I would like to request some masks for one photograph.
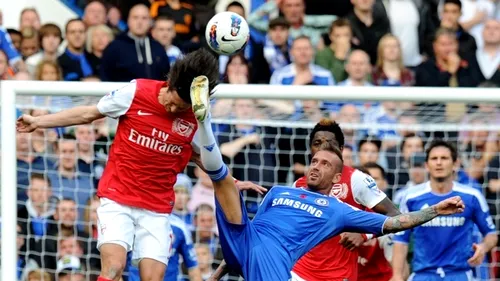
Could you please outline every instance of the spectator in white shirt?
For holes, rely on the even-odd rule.
[[[500,86],[500,21],[491,19],[485,22],[483,32],[483,46],[478,49],[475,54],[475,59],[471,59],[471,68],[475,70],[473,73],[477,76],[477,84],[481,83],[485,81],[489,81],[494,83],[498,86]]]
[[[462,4],[462,14],[459,20],[460,25],[474,37],[479,48],[483,41],[482,31],[484,26],[485,21],[494,17],[495,7],[492,0],[461,0]]]
[[[422,56],[420,55],[419,42],[419,33],[420,15],[416,5],[413,0],[388,0],[385,6],[390,23],[392,33],[398,38],[401,45],[402,55],[404,66],[411,67],[417,67],[422,61]]]

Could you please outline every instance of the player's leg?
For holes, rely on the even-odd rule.
[[[132,263],[138,263],[140,277],[141,281],[162,281],[165,273],[171,251],[173,236],[168,214],[162,214],[144,210],[135,210],[134,215],[136,224],[134,244],[132,255]]]
[[[126,265],[127,253],[131,248],[133,244],[134,232],[134,223],[130,213],[130,208],[121,205],[109,199],[102,198],[100,207],[97,209],[98,225],[98,248],[100,252],[101,262],[101,273],[97,281],[119,281]]]
[[[198,121],[197,141],[199,141],[201,161],[205,170],[210,177],[213,183],[215,196],[228,222],[236,224],[241,224],[243,215],[241,210],[240,195],[238,190],[235,185],[234,180],[230,174],[228,168],[224,163],[218,146],[211,127],[209,107],[210,106],[208,80],[206,76],[199,76],[193,80],[191,87],[191,99],[194,113]]]

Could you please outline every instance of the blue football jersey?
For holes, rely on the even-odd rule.
[[[400,206],[402,212],[408,212],[417,211],[440,202],[445,199],[455,196],[460,196],[465,204],[465,209],[463,213],[439,217],[432,220],[418,227],[398,233],[394,236],[394,243],[408,243],[412,234],[414,243],[413,264],[413,271],[417,273],[435,273],[439,268],[445,271],[466,271],[471,269],[467,261],[473,254],[472,245],[474,241],[473,232],[475,224],[483,235],[497,232],[489,212],[489,208],[483,195],[478,191],[470,187],[454,182],[452,190],[449,194],[433,194],[429,182],[427,182],[410,188]]]
[[[196,253],[194,249],[191,234],[188,230],[185,223],[180,218],[175,215],[170,215],[170,221],[173,234],[172,251],[169,260],[166,272],[164,276],[164,281],[178,280],[180,266],[179,259],[182,255],[183,262],[188,269],[198,266]],[[139,281],[140,279],[138,268],[130,265],[129,272],[129,281]]]
[[[246,280],[258,281],[281,280],[289,280],[292,267],[299,258],[315,246],[326,239],[346,231],[366,233],[381,234],[385,221],[388,217],[378,214],[364,212],[341,202],[337,199],[304,189],[276,186],[271,189],[263,200],[253,221],[249,220],[241,198],[243,218],[242,224],[235,225],[227,222],[218,202],[216,202],[217,208],[217,217],[222,249],[227,263],[232,269],[239,270]]]

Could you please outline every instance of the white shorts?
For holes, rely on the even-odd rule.
[[[291,277],[290,281],[306,281],[306,280],[298,276],[297,274],[292,271],[291,273],[292,279]]]
[[[125,248],[127,252],[132,250],[132,260],[136,263],[144,258],[148,258],[156,260],[168,265],[168,260],[170,256],[172,245],[173,235],[168,214],[163,214],[141,209],[125,206],[106,198],[100,198],[101,206],[97,209],[98,225],[98,250],[104,244],[110,243],[120,245]]]

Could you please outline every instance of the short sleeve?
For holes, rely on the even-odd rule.
[[[132,80],[129,84],[119,89],[113,91],[102,97],[97,106],[100,113],[106,116],[113,118],[117,118],[125,114],[129,109],[133,101],[135,94],[137,86],[136,80]]]
[[[374,179],[370,176],[356,169],[352,175],[351,182],[351,186],[354,198],[358,203],[366,207],[371,209],[387,197],[386,194],[379,189]]]
[[[195,251],[190,233],[185,229],[183,229],[184,240],[181,246],[181,254],[183,258],[183,260],[187,268],[190,269],[194,267],[198,266],[197,256]]]
[[[491,217],[488,205],[483,195],[476,191],[473,194],[473,204],[474,209],[473,214],[473,218],[474,222],[478,227],[481,233],[485,236],[490,233],[496,233],[496,228]]]
[[[358,209],[347,204],[341,202],[340,206],[343,210],[343,221],[344,227],[343,231],[348,232],[369,233],[377,235],[383,234],[383,227],[388,217],[380,214],[362,211]]]
[[[393,242],[398,243],[407,244],[410,242],[411,230],[412,229],[407,229],[394,234],[393,238]],[[408,204],[406,198],[404,198],[401,203],[400,206],[400,212],[403,213],[408,213],[409,211]]]

